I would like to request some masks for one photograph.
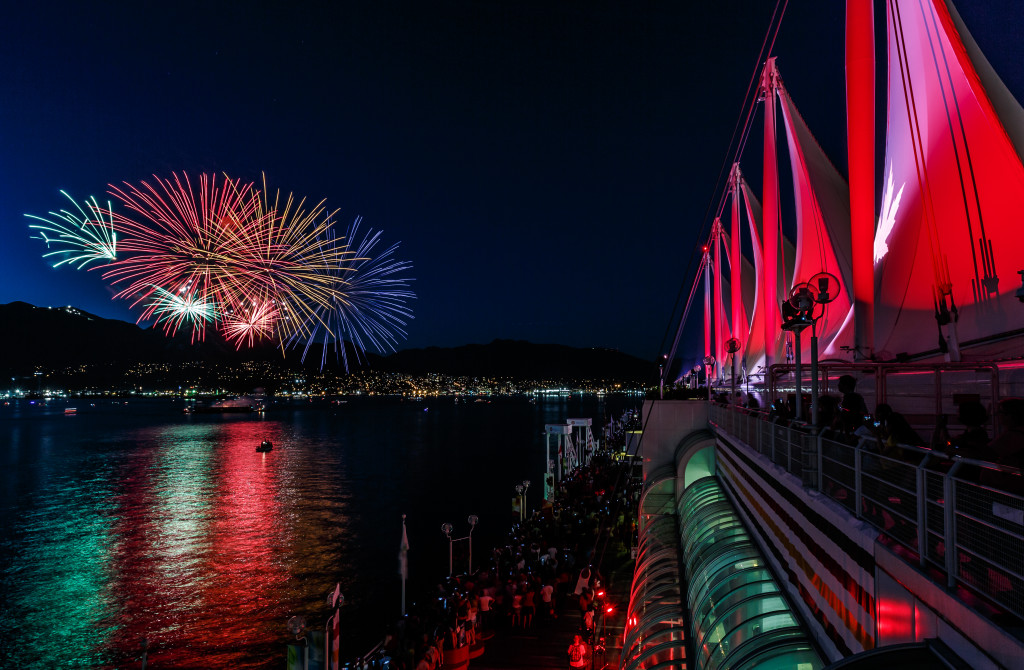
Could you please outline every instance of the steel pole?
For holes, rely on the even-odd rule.
[[[801,333],[798,329],[793,331],[794,338],[795,368],[795,388],[796,392],[795,405],[795,415],[797,420],[803,420],[802,393],[802,371],[801,348]]]
[[[736,401],[736,352],[732,352],[731,376],[730,395],[730,405],[738,404]]]
[[[812,323],[812,334],[810,342],[811,348],[811,422],[813,427],[817,428],[819,419],[819,387],[818,364],[818,341],[816,333],[816,323]]]

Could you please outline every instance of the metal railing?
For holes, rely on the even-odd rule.
[[[944,415],[956,420],[958,396],[966,394],[991,407],[997,406],[1000,398],[1000,373],[998,365],[990,363],[953,363],[931,364],[899,363],[848,363],[824,362],[819,365],[819,394],[838,396],[838,377],[847,373],[856,379],[858,391],[870,407],[890,402],[890,398],[899,398],[900,411],[916,424],[918,418],[922,424],[934,425],[936,417]],[[758,392],[763,406],[769,407],[774,400],[794,396],[796,388],[795,366],[788,364],[775,364],[769,370]],[[808,366],[804,364],[801,376],[801,390],[803,395],[810,395],[813,383]],[[988,420],[993,434],[999,434],[998,415],[994,413]],[[722,391],[728,387],[719,384],[715,390]],[[808,411],[809,404],[805,397],[804,410]]]
[[[1024,619],[1024,497],[1007,491],[1020,485],[1019,470],[988,462],[947,456],[922,447],[896,446],[883,449],[876,439],[862,438],[855,444],[817,434],[808,425],[795,422],[789,425],[772,423],[763,412],[712,404],[708,422],[800,479],[804,487],[818,491],[877,528],[895,553],[919,565],[952,588],[960,587],[1019,617]]]

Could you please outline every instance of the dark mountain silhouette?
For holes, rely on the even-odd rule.
[[[319,370],[323,359],[328,370],[342,370],[337,352],[329,348],[325,357],[319,345],[305,351],[305,363],[302,349],[289,350],[285,355],[270,342],[239,351],[214,329],[209,329],[203,342],[193,342],[188,331],[169,338],[160,328],[143,328],[127,322],[103,318],[71,307],[52,308],[36,307],[24,302],[15,302],[0,306],[0,373],[12,376],[29,375],[37,368],[53,370],[77,365],[150,363],[271,361],[293,369]],[[349,369],[369,368],[382,371],[415,374],[437,373],[459,376],[481,376],[526,379],[610,379],[626,381],[650,381],[657,369],[650,363],[614,350],[600,349],[579,349],[553,344],[538,345],[522,341],[496,340],[490,344],[445,348],[410,349],[383,358],[371,353],[358,356],[349,344],[348,351]]]

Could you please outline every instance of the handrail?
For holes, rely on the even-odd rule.
[[[913,373],[934,373],[936,380],[934,391],[935,412],[936,416],[942,414],[941,407],[944,395],[942,388],[942,372],[983,372],[989,376],[989,382],[986,390],[993,406],[999,403],[1000,395],[999,367],[996,363],[974,362],[912,363],[891,362],[887,363],[865,362],[859,363],[825,361],[818,364],[820,381],[819,392],[830,393],[828,384],[831,374],[839,372],[870,374],[874,376],[876,403],[888,402],[889,375]],[[766,392],[765,405],[770,406],[777,396],[777,380],[787,375],[795,374],[796,365],[788,363],[770,365],[761,388]],[[998,418],[994,412],[992,416],[994,434],[999,432]],[[815,380],[801,379],[801,386],[806,382],[808,393]]]
[[[849,513],[875,527],[897,554],[944,573],[948,588],[965,588],[1022,619],[1024,614],[1024,496],[999,487],[1004,478],[1023,475],[1020,468],[956,455],[950,458],[929,447],[897,445],[901,457],[894,457],[865,446],[867,438],[855,445],[835,440],[805,424],[767,421],[764,413],[734,406],[712,404],[708,423],[717,431],[724,432],[797,477],[805,488],[817,491],[846,508]]]

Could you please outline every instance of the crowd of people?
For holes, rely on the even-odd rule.
[[[627,552],[636,532],[635,508],[639,495],[639,483],[630,479],[621,464],[605,453],[598,453],[584,466],[567,475],[558,485],[554,502],[532,512],[525,520],[512,526],[504,546],[495,547],[485,565],[470,574],[455,575],[437,583],[429,595],[416,601],[409,613],[391,629],[376,657],[389,657],[388,667],[398,670],[435,670],[461,655],[489,636],[551,625],[560,617],[578,607],[580,625],[578,636],[589,660],[595,646],[605,579],[599,568],[607,552]]]

